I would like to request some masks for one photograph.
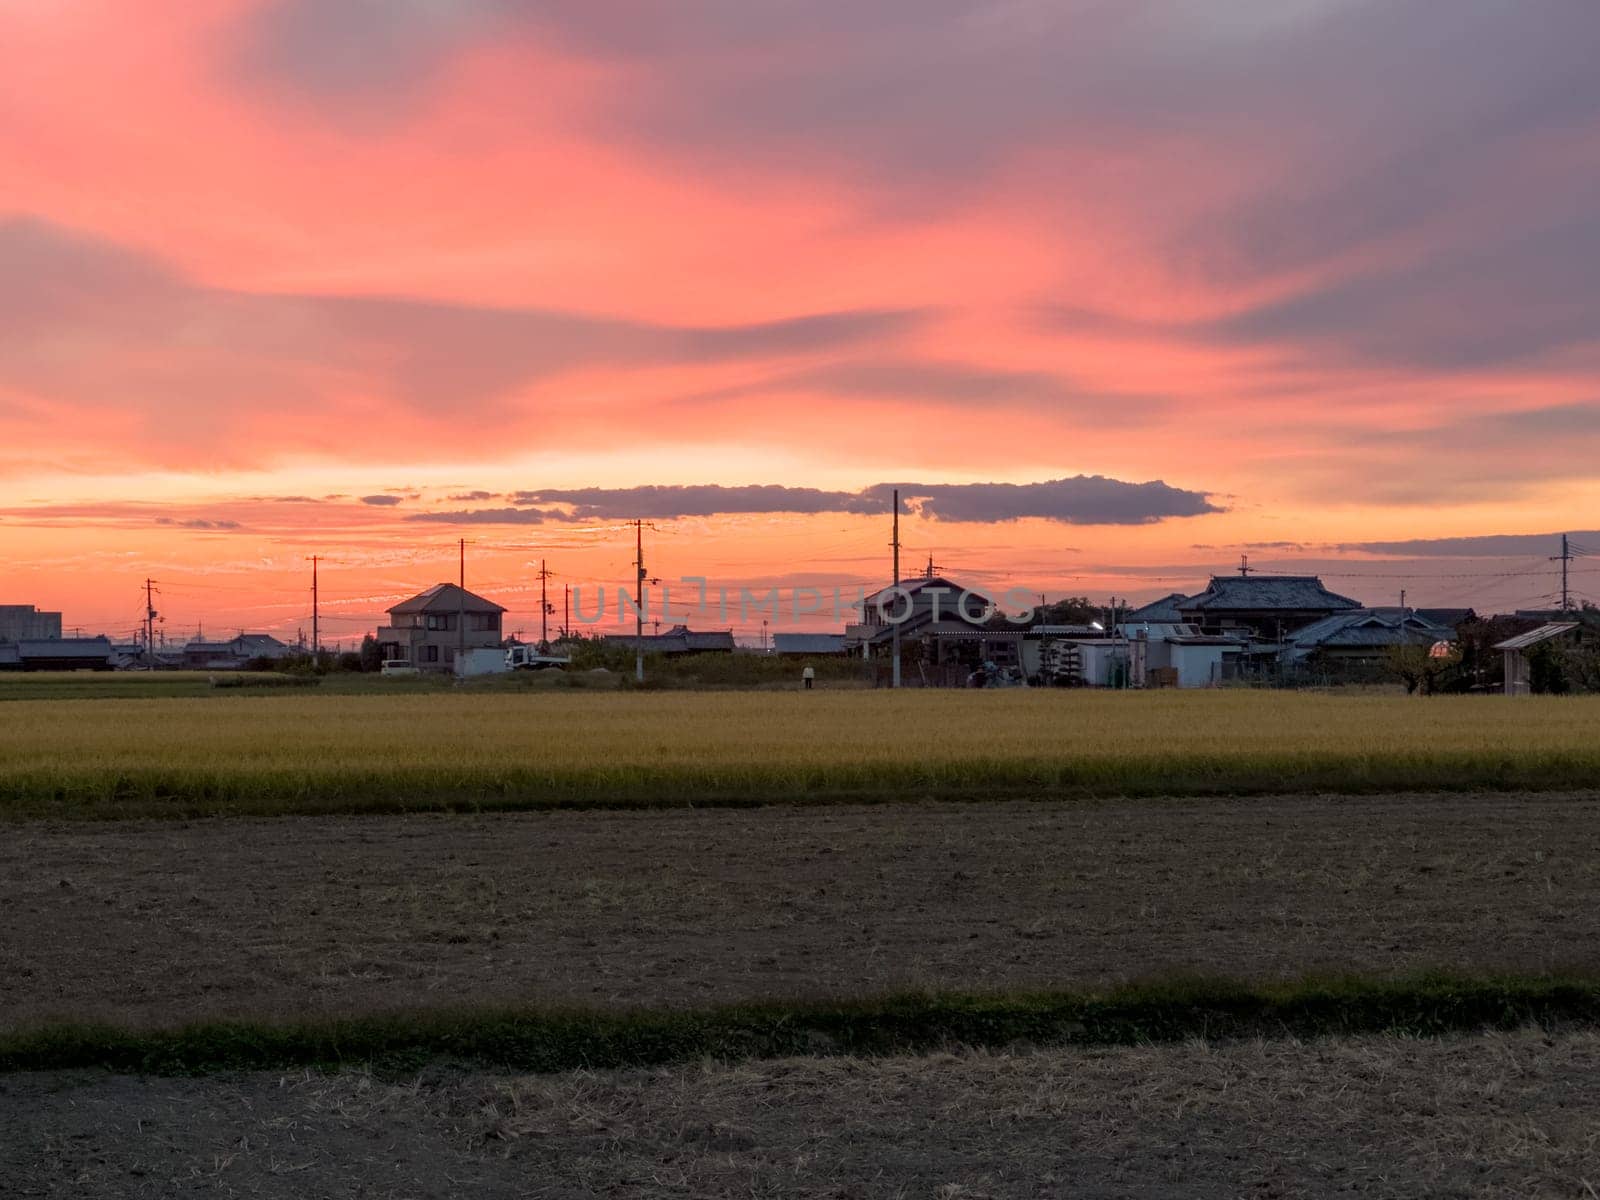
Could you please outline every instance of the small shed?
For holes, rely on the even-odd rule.
[[[1507,696],[1531,694],[1531,673],[1527,652],[1534,647],[1559,639],[1573,638],[1581,628],[1581,622],[1562,621],[1549,623],[1496,644],[1494,649],[1501,651],[1504,657],[1504,691]]]
[[[779,655],[839,656],[845,653],[845,639],[843,634],[817,633],[774,633],[773,638],[774,652]]]

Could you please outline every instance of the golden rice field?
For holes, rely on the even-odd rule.
[[[1414,697],[1246,691],[1112,693],[1037,691],[331,695],[301,693],[145,699],[16,701],[0,709],[0,815],[117,816],[472,808],[994,797],[1578,787],[1600,785],[1600,698]]]

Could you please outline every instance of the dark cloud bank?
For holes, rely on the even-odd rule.
[[[659,519],[749,513],[880,515],[890,512],[893,491],[898,488],[905,507],[931,520],[993,524],[1031,517],[1068,524],[1135,525],[1223,511],[1206,493],[1177,488],[1160,481],[1133,483],[1104,477],[1082,475],[1027,484],[993,483],[942,484],[882,483],[854,492],[774,485],[693,485],[529,490],[510,494],[507,507],[412,514],[407,520],[455,524],[535,524],[647,518]]]

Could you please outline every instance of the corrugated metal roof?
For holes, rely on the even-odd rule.
[[[1522,650],[1580,628],[1580,622],[1553,622],[1504,641],[1493,646],[1497,650]]]
[[[81,658],[85,659],[108,658],[112,652],[112,645],[106,637],[91,638],[71,638],[18,641],[17,647],[20,657],[25,660],[31,658]]]
[[[814,633],[775,633],[772,638],[775,652],[781,654],[834,654],[842,652],[844,645],[844,637],[840,634]]]
[[[1252,610],[1325,611],[1334,612],[1361,609],[1359,601],[1329,591],[1316,576],[1214,576],[1204,593],[1175,603],[1180,612],[1219,610],[1248,611]]]

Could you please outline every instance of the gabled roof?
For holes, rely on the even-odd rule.
[[[943,602],[953,605],[963,591],[969,592],[972,596],[982,600],[992,607],[997,607],[994,600],[985,593],[973,588],[967,588],[960,584],[943,577],[919,577],[902,580],[898,586],[906,593],[915,598],[919,593],[929,589],[939,588],[948,593],[948,598],[941,598]],[[866,605],[870,607],[889,594],[891,587],[885,587],[868,595],[865,599]]]
[[[1188,593],[1176,592],[1148,603],[1144,606],[1122,615],[1120,623],[1129,624],[1147,622],[1172,624],[1182,622],[1176,605],[1188,599]]]
[[[737,647],[732,630],[705,631],[693,631],[684,625],[676,625],[671,632],[684,637],[689,650],[733,650]]]
[[[230,644],[234,645],[247,652],[253,651],[258,652],[289,649],[288,645],[270,634],[258,633],[256,634],[241,634],[235,637]]]
[[[648,653],[685,653],[705,651],[732,651],[737,648],[731,630],[715,631],[693,631],[680,623],[659,634],[632,635],[628,634],[608,634],[604,639],[608,644],[643,650]]]
[[[1180,612],[1221,610],[1226,611],[1318,611],[1337,612],[1361,609],[1359,601],[1329,591],[1316,576],[1254,576],[1214,576],[1203,593],[1175,603]]]
[[[1470,607],[1465,608],[1421,608],[1414,610],[1418,615],[1437,624],[1454,628],[1476,618],[1475,610]]]
[[[481,613],[487,612],[502,613],[507,611],[504,607],[451,583],[439,583],[411,598],[386,610],[391,614],[450,613],[461,611]]]
[[[1563,635],[1581,627],[1581,622],[1553,622],[1496,644],[1494,650],[1522,650]]]
[[[1334,614],[1305,626],[1289,635],[1285,641],[1300,651],[1337,647],[1382,647],[1404,645],[1424,645],[1453,638],[1454,630],[1423,618],[1415,612],[1402,613],[1397,609],[1363,609],[1355,612]]]

